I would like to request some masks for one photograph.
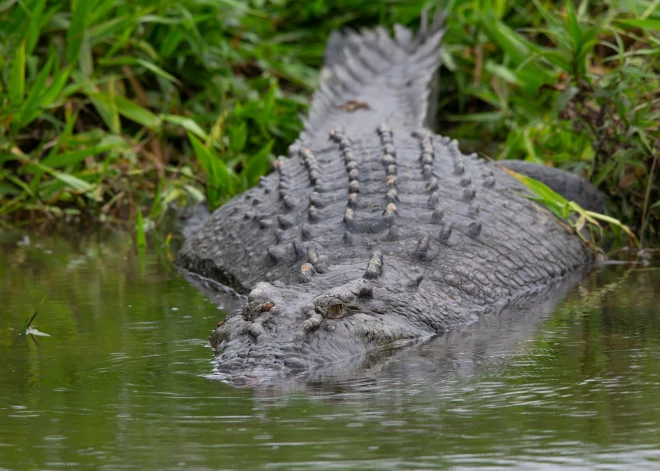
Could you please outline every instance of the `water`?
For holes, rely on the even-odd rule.
[[[212,355],[204,340],[225,313],[180,277],[172,265],[172,254],[155,239],[146,253],[136,254],[127,235],[120,233],[98,233],[80,237],[51,235],[29,240],[13,233],[0,236],[0,469],[266,469],[270,470],[335,469],[659,469],[660,461],[660,270],[623,264],[597,268],[557,306],[540,303],[520,314],[488,318],[482,323],[406,352],[395,354],[383,364],[344,378],[257,389],[237,389],[213,379]],[[32,327],[50,336],[19,336],[26,319],[43,298],[47,296]]]

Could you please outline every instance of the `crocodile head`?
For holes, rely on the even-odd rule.
[[[247,382],[248,384],[286,375],[322,370],[331,372],[336,366],[365,361],[365,354],[388,350],[408,344],[415,340],[430,337],[430,333],[409,321],[407,317],[386,306],[406,304],[385,299],[392,290],[374,288],[369,279],[360,278],[331,288],[317,286],[313,283],[293,286],[275,285],[266,282],[258,283],[250,293],[244,306],[231,314],[211,335],[211,344],[217,355],[218,370],[229,381],[235,383]]]

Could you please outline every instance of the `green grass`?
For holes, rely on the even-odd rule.
[[[295,2],[291,0],[160,0],[3,0],[0,9],[0,218],[19,224],[53,220],[135,221],[141,215],[137,237],[142,240],[144,229],[158,223],[168,206],[206,200],[213,209],[257,182],[300,131],[316,81],[327,36],[334,28],[418,23],[423,1],[364,2],[357,0]],[[657,240],[660,228],[660,186],[657,161],[660,115],[660,14],[657,1],[641,0],[570,3],[457,0],[442,6],[448,11],[439,106],[440,132],[458,138],[464,151],[477,151],[498,159],[528,159],[580,172],[610,196],[611,214],[630,225],[641,238]]]
[[[599,242],[605,240],[603,228],[600,222],[607,223],[615,232],[617,236],[625,235],[629,244],[636,248],[640,246],[636,236],[629,228],[616,218],[584,209],[577,202],[567,200],[543,183],[536,180],[503,167],[500,168],[524,184],[530,191],[531,195],[523,195],[545,206],[558,218],[565,222],[568,228],[581,237],[588,245],[595,246]]]
[[[467,146],[498,159],[526,159],[578,172],[591,181],[610,197],[609,209],[612,214],[635,229],[643,246],[645,233],[657,241],[660,221],[660,185],[657,174],[657,155],[659,150],[660,87],[660,38],[657,31],[660,12],[652,2],[583,2],[577,6],[569,2],[552,4],[536,1],[527,6],[475,6],[455,10],[461,17],[450,21],[448,54],[451,60],[446,62],[453,73],[445,86],[443,108],[454,111],[450,116],[444,115],[451,134]],[[483,141],[492,143],[484,148]]]

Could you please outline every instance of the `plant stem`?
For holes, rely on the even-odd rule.
[[[658,158],[658,153],[656,152],[654,156],[649,175],[645,196],[642,215],[642,220],[640,230],[640,248],[644,248],[644,235],[646,223],[646,218],[653,180]]]

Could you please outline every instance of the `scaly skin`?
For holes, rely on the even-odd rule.
[[[591,254],[578,237],[567,231],[552,215],[521,195],[525,190],[505,172],[475,157],[461,155],[456,142],[434,134],[424,128],[428,83],[437,68],[437,48],[442,32],[434,27],[414,38],[399,27],[395,42],[380,30],[332,37],[327,61],[332,67],[315,98],[306,130],[290,148],[290,157],[277,160],[274,173],[218,210],[185,243],[176,260],[182,268],[216,280],[250,296],[244,307],[231,314],[212,334],[211,343],[216,352],[219,370],[235,377],[271,378],[290,371],[306,370],[348,361],[373,350],[394,347],[439,334],[543,289],[590,261]]]

